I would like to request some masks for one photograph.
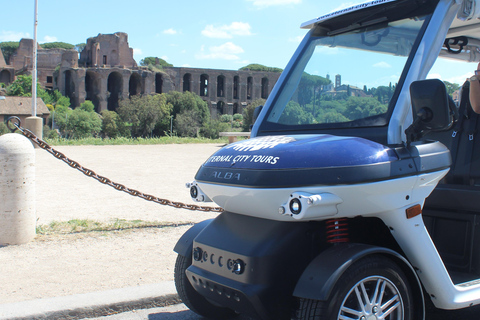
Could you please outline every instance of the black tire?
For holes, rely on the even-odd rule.
[[[334,287],[331,297],[326,301],[322,301],[307,299],[299,299],[298,309],[296,311],[296,320],[331,320],[354,319],[376,319],[375,314],[381,319],[390,320],[414,320],[414,304],[409,283],[401,268],[388,258],[379,255],[375,255],[359,260],[347,269]],[[377,299],[373,298],[377,295]]]
[[[220,320],[233,319],[239,315],[232,310],[227,308],[216,306],[199,294],[192,286],[187,278],[185,271],[192,263],[192,258],[191,254],[187,257],[180,255],[177,256],[174,273],[174,280],[177,291],[184,304],[192,311],[204,317],[211,319],[216,319]]]

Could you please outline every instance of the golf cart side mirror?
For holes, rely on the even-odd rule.
[[[259,115],[263,108],[263,105],[259,106],[257,106],[254,110],[252,120],[252,125],[254,124]]]
[[[442,131],[450,129],[455,120],[457,112],[455,104],[451,100],[448,95],[444,83],[437,79],[431,79],[412,82],[410,88],[410,92],[413,115],[413,123],[405,132],[407,136],[407,143],[418,140],[427,133],[433,131]]]

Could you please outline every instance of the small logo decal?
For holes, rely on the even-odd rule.
[[[232,148],[237,151],[257,151],[263,149],[269,149],[274,147],[280,144],[286,144],[295,141],[295,139],[291,137],[285,136],[267,136],[265,137],[261,137],[249,140],[242,141],[231,146],[227,146],[226,148]]]

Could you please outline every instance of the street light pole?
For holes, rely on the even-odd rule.
[[[38,0],[35,0],[34,19],[34,35],[33,56],[33,60],[32,83],[32,115],[34,118],[37,114],[37,32],[38,18],[37,20],[38,14],[37,15],[38,7]]]
[[[25,128],[29,130],[42,140],[43,136],[43,118],[37,117],[37,27],[38,23],[37,16],[37,12],[38,4],[37,0],[33,0],[35,1],[34,17],[34,36],[32,64],[33,65],[32,76],[32,116],[25,118]],[[34,147],[38,147],[35,143]]]

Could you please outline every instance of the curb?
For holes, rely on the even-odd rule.
[[[173,281],[154,284],[131,287],[60,297],[33,300],[4,304],[0,304],[0,320],[52,319],[70,319],[68,320],[98,317],[139,309],[168,306],[169,305],[181,303],[181,301],[177,294]]]

